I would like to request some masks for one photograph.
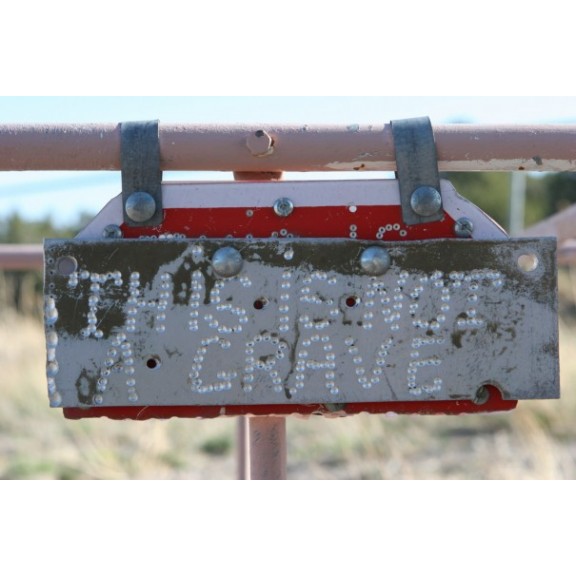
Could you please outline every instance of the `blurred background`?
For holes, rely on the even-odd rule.
[[[559,270],[560,337],[562,400],[523,402],[513,413],[467,416],[357,416],[340,419],[288,418],[288,478],[350,478],[383,479],[418,478],[576,478],[576,354],[576,270],[567,264]],[[66,421],[59,410],[48,408],[44,367],[45,348],[41,321],[42,281],[39,271],[0,271],[0,478],[235,478],[235,419],[122,422],[103,420]],[[466,123],[551,124],[576,123],[576,97],[238,97],[0,98],[0,123],[82,123],[158,119],[162,122],[201,123],[268,123],[349,124],[382,123],[401,118],[429,116],[433,124]],[[72,237],[120,190],[120,172],[0,172],[0,243],[36,243],[47,237]],[[514,235],[576,202],[576,176],[572,173],[445,173],[460,193],[473,201]],[[285,179],[383,178],[391,176],[389,172],[311,174],[285,173]],[[232,180],[232,173],[166,172],[165,180]]]

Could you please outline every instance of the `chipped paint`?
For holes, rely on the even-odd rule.
[[[537,156],[530,158],[506,159],[497,158],[487,159],[474,159],[464,152],[462,160],[439,160],[438,165],[440,171],[482,171],[486,172],[493,171],[511,171],[522,170],[543,172],[547,171],[558,172],[576,170],[576,160],[566,159],[550,159]],[[396,165],[394,161],[371,160],[361,160],[361,155],[348,162],[340,161],[329,162],[322,168],[326,170],[343,171],[357,170],[358,162],[362,161],[364,165],[363,170],[370,171],[396,171]]]
[[[325,170],[348,171],[357,170],[359,165],[358,161],[356,160],[350,162],[335,161],[329,163],[324,166]],[[382,171],[391,171],[395,170],[395,162],[377,161],[363,161],[364,167],[365,170]]]
[[[572,171],[576,170],[576,160],[560,159],[550,159],[537,156],[530,158],[504,159],[499,158],[495,158],[484,160],[477,159],[473,160],[469,159],[459,160],[439,161],[439,171],[512,171],[521,170],[540,172],[551,171],[553,172]]]

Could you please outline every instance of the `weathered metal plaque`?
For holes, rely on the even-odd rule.
[[[45,241],[47,373],[51,405],[68,407],[256,405],[474,399],[484,384],[496,385],[506,399],[555,398],[559,396],[555,239],[475,240],[439,240],[390,242],[332,239],[198,240],[170,239]],[[373,259],[384,250],[388,259]],[[383,250],[366,253],[372,246]]]

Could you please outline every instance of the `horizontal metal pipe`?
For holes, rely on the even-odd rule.
[[[41,269],[43,266],[43,249],[42,245],[26,244],[0,244],[0,269],[11,270],[22,270]]]
[[[337,126],[307,125],[280,126],[270,125],[195,125],[160,124],[161,166],[163,170],[191,170],[249,172],[314,171],[391,171],[396,169],[390,124]],[[434,126],[440,171],[576,171],[576,125],[473,125],[455,124]],[[120,170],[120,129],[118,124],[18,124],[0,126],[0,171],[21,170]]]

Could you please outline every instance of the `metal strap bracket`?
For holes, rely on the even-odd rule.
[[[160,162],[159,123],[156,119],[155,121],[125,122],[121,124],[121,164],[123,213],[124,223],[129,227],[156,226],[162,223],[163,217],[161,184],[162,174]]]
[[[415,225],[438,221],[443,219],[442,201],[436,149],[431,123],[428,117],[397,120],[391,122],[395,151],[403,220],[406,225]]]

